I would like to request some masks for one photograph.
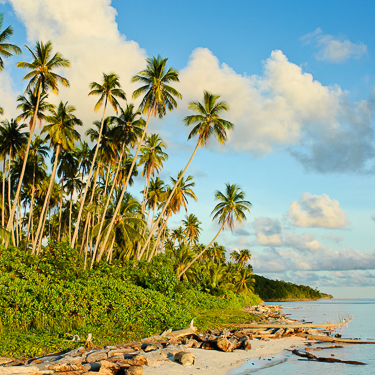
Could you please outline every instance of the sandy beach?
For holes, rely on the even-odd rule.
[[[189,367],[185,367],[178,363],[173,361],[173,357],[170,357],[171,361],[163,361],[151,366],[144,366],[143,375],[162,375],[171,374],[194,375],[198,374],[213,375],[225,375],[233,369],[239,368],[247,358],[256,358],[269,356],[279,354],[285,349],[295,346],[299,346],[306,340],[296,337],[290,337],[288,338],[276,339],[267,341],[255,340],[251,340],[252,348],[250,351],[239,350],[229,353],[213,350],[194,349],[192,348],[187,350],[196,356],[195,364]]]

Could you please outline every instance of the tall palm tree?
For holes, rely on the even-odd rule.
[[[157,238],[154,245],[148,260],[150,262],[152,258],[159,243],[162,234],[165,230],[167,226],[167,223],[171,215],[180,212],[181,208],[184,207],[186,212],[187,212],[188,197],[195,199],[193,200],[197,200],[196,196],[192,189],[196,183],[192,181],[193,177],[189,175],[185,180],[184,178],[180,179],[180,174],[183,172],[179,172],[177,179],[170,177],[175,186],[177,184],[172,200],[170,201],[168,209],[165,211],[165,219],[164,223],[160,227]],[[164,195],[169,196],[172,189],[167,189]],[[142,257],[144,253],[140,252],[140,257]]]
[[[241,249],[239,253],[238,261],[240,264],[242,269],[243,268],[244,268],[246,263],[251,259],[251,254],[249,250],[247,249]]]
[[[30,128],[32,127],[32,123],[34,118],[34,115],[38,100],[37,94],[35,90],[27,89],[27,96],[20,95],[17,99],[18,104],[16,109],[21,109],[22,113],[16,119],[30,119],[29,122]],[[54,105],[47,102],[48,95],[44,93],[41,93],[39,100],[38,110],[36,114],[36,118],[41,125],[42,120],[46,120],[46,116],[45,112],[55,109]]]
[[[54,164],[48,190],[40,217],[36,234],[33,245],[33,252],[35,255],[38,243],[42,238],[42,232],[41,230],[44,225],[46,215],[46,211],[54,183],[58,162],[59,155],[62,150],[74,150],[74,142],[80,139],[80,134],[73,127],[77,125],[82,126],[82,121],[76,118],[74,114],[75,108],[67,103],[60,102],[57,111],[53,110],[52,115],[48,117],[48,124],[43,128],[42,133],[48,133],[46,138],[54,148],[55,156]]]
[[[213,262],[220,263],[225,262],[225,247],[221,245],[220,245],[216,242],[214,242],[211,247],[206,251],[210,253],[210,256]]]
[[[91,90],[88,95],[99,95],[100,97],[95,105],[94,110],[97,111],[104,105],[102,118],[97,141],[97,146],[95,150],[84,193],[80,201],[80,206],[77,219],[75,231],[70,245],[74,248],[80,225],[81,217],[89,186],[90,186],[92,176],[95,163],[99,149],[98,145],[100,145],[105,117],[105,114],[108,102],[117,114],[120,105],[117,99],[118,98],[126,100],[126,95],[119,81],[119,76],[114,73],[107,74],[103,73],[103,83],[92,82],[90,85]]]
[[[172,229],[171,239],[174,241],[178,240],[178,245],[181,245],[185,238],[185,234],[184,230],[181,226],[177,228],[173,230]]]
[[[135,171],[134,167],[132,168],[134,159],[130,162],[130,158],[124,158],[125,149],[127,145],[133,147],[136,143],[143,133],[143,130],[145,123],[141,116],[141,111],[134,111],[134,104],[128,104],[126,109],[120,108],[120,116],[116,117],[116,116],[111,117],[111,120],[114,125],[112,132],[112,136],[115,141],[115,143],[122,144],[118,163],[115,174],[113,179],[113,183],[107,198],[98,232],[97,238],[100,239],[106,213],[113,194],[114,188],[118,179],[123,180],[121,173],[122,171],[126,171],[127,180],[130,185],[132,185],[131,179]],[[94,250],[94,256],[96,256],[99,244],[98,240]],[[97,257],[101,258],[105,248],[103,246]]]
[[[165,116],[167,108],[170,111],[178,107],[175,97],[182,100],[182,95],[175,89],[168,84],[171,82],[179,82],[178,72],[172,68],[166,69],[167,58],[163,59],[160,56],[146,59],[147,65],[146,69],[140,72],[132,78],[132,82],[139,82],[144,85],[133,92],[133,100],[144,95],[140,105],[140,109],[144,115],[148,112],[148,117],[131,166],[127,180],[125,182],[121,195],[123,197],[127,188],[134,167],[136,163],[137,157],[144,140],[150,119],[152,115],[161,118]],[[122,198],[121,197],[110,225],[113,226],[115,218],[120,207]],[[109,237],[109,231],[103,242],[101,253],[106,245]]]
[[[42,140],[40,136],[37,136],[31,144],[30,150],[30,154],[32,158],[33,166],[33,170],[32,185],[30,203],[30,210],[25,243],[25,250],[28,246],[29,242],[30,231],[33,225],[33,219],[34,205],[36,184],[46,178],[46,167],[43,160],[47,157],[49,148],[45,144],[45,140]]]
[[[213,133],[220,143],[224,144],[227,139],[227,131],[232,130],[234,125],[230,122],[221,118],[222,112],[230,110],[227,103],[223,101],[218,101],[221,95],[214,95],[204,90],[203,104],[197,101],[191,102],[188,108],[197,114],[186,116],[184,119],[186,126],[194,125],[194,127],[187,138],[190,139],[194,136],[198,136],[197,144],[188,162],[180,176],[181,180],[194,157],[199,147],[207,146],[210,137]],[[157,221],[151,230],[148,238],[144,246],[146,248],[158,224]],[[167,200],[166,204],[159,218],[163,216],[165,210],[173,196],[175,190],[172,190],[171,194]]]
[[[225,195],[219,191],[216,191],[215,196],[215,200],[221,201],[215,207],[211,214],[214,214],[213,219],[214,221],[217,217],[220,225],[222,224],[218,232],[213,239],[195,258],[182,273],[183,274],[211,245],[216,239],[225,226],[226,224],[232,232],[233,230],[235,221],[242,223],[246,218],[245,211],[250,212],[251,202],[244,200],[245,195],[238,185],[234,184],[230,185],[228,182],[226,185],[226,190]]]
[[[14,158],[19,152],[24,152],[27,142],[28,133],[21,131],[28,126],[25,124],[21,124],[19,125],[16,119],[12,119],[9,121],[4,119],[0,124],[0,154],[5,156],[7,151],[8,157],[8,205],[9,211],[12,207],[11,196],[11,165]],[[4,174],[5,172],[5,157],[4,159]],[[14,205],[17,206],[18,202],[15,202]],[[7,231],[12,232],[11,230],[7,228]]]
[[[15,202],[13,205],[9,218],[7,226],[7,230],[11,230],[13,223],[13,219],[22,184],[24,174],[29,153],[32,137],[34,132],[37,115],[39,112],[39,104],[42,91],[45,93],[50,89],[56,94],[58,93],[58,82],[67,87],[69,86],[69,81],[65,78],[53,72],[54,69],[59,69],[65,67],[70,67],[70,63],[67,59],[63,58],[61,54],[57,52],[51,58],[52,52],[52,44],[49,40],[47,43],[37,42],[35,47],[35,51],[32,51],[29,47],[25,46],[31,53],[34,60],[31,63],[23,62],[16,63],[18,67],[30,70],[30,72],[24,76],[23,80],[27,80],[30,79],[26,90],[34,90],[37,94],[37,101],[33,116],[33,120],[30,126],[30,133],[24,159],[24,163],[17,189],[15,196]]]
[[[13,34],[13,30],[12,26],[8,26],[5,30],[1,31],[3,24],[3,14],[0,14],[0,71],[4,70],[4,65],[3,61],[2,56],[6,58],[12,56],[13,54],[14,53],[18,55],[22,53],[22,50],[17,46],[12,44],[6,43],[5,43]]]
[[[142,175],[145,176],[145,181],[143,197],[142,204],[142,214],[145,211],[146,199],[148,192],[149,183],[152,176],[154,176],[155,172],[159,172],[163,165],[163,162],[167,160],[168,156],[163,150],[163,148],[166,148],[166,145],[159,136],[158,134],[152,134],[146,137],[145,144],[141,147],[140,151],[142,154],[139,161],[139,165],[144,165]]]
[[[188,240],[188,242],[190,246],[190,248],[194,242],[195,244],[198,240],[201,229],[200,225],[202,224],[194,214],[190,214],[185,216],[185,220],[182,221],[183,225],[185,226],[185,230],[184,231]]]
[[[79,163],[79,168],[81,172],[81,187],[83,187],[83,179],[89,170],[91,165],[91,150],[87,142],[88,141],[81,142],[80,140],[80,146],[76,148],[75,153],[75,155]],[[82,188],[81,188],[79,201],[81,200],[82,194]]]

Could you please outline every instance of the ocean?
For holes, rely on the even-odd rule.
[[[359,361],[368,365],[353,365],[338,363],[328,363],[312,361],[300,361],[301,357],[297,356],[286,350],[279,355],[268,358],[252,359],[240,368],[230,372],[230,375],[244,375],[256,372],[260,375],[300,374],[313,375],[355,375],[360,374],[375,375],[375,344],[341,344],[345,347],[312,352],[315,356],[330,357],[332,353],[336,359]],[[282,311],[291,318],[314,323],[342,321],[343,318],[348,319],[354,317],[344,328],[335,330],[345,338],[356,338],[375,342],[375,299],[331,299],[327,300],[287,302],[276,302],[267,304],[276,304],[290,308],[300,307],[296,309],[286,309]],[[317,346],[326,346],[335,345],[335,343],[324,343]],[[306,346],[300,346],[302,350]]]

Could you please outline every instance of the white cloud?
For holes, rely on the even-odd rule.
[[[278,220],[273,219],[264,217],[261,217],[254,220],[253,224],[256,234],[256,238],[259,245],[270,246],[280,246],[283,244],[282,231],[282,227]]]
[[[16,107],[16,99],[20,93],[15,90],[11,76],[7,70],[3,70],[0,75],[0,105],[4,110],[3,116],[0,115],[0,121],[4,118],[8,119],[13,118],[17,116]]]
[[[224,116],[235,124],[235,130],[229,134],[230,140],[226,146],[236,150],[247,151],[257,155],[262,155],[281,149],[287,149],[304,167],[321,173],[336,172],[366,173],[373,169],[367,165],[375,158],[373,117],[375,106],[375,92],[366,100],[351,104],[347,99],[348,93],[343,91],[337,86],[324,86],[310,74],[303,71],[301,67],[289,61],[282,51],[274,50],[264,64],[264,74],[249,76],[239,74],[226,64],[219,61],[209,49],[197,48],[190,57],[187,67],[181,70],[181,89],[185,99],[183,105],[185,111],[189,100],[201,100],[204,89],[219,95],[229,103],[231,110]]]
[[[320,227],[333,229],[347,226],[349,223],[344,211],[339,206],[339,202],[330,198],[327,194],[317,195],[313,195],[309,193],[305,193],[301,195],[301,201],[293,201],[290,205],[288,215],[291,220],[292,225],[299,227]]]
[[[54,47],[54,51],[58,51],[71,62],[71,68],[62,70],[61,74],[69,79],[71,87],[67,89],[62,88],[59,97],[50,94],[50,101],[67,100],[78,109],[76,115],[84,121],[85,128],[91,127],[93,121],[99,118],[101,114],[95,114],[93,110],[94,105],[98,98],[92,97],[88,98],[89,84],[93,81],[101,82],[103,72],[107,73],[114,72],[120,76],[120,81],[127,94],[127,98],[131,101],[131,95],[134,88],[129,82],[132,75],[144,68],[146,53],[136,42],[127,40],[125,36],[119,33],[115,19],[116,11],[111,5],[111,0],[63,0],[35,0],[31,2],[27,0],[9,0],[17,15],[25,25],[30,46],[33,50],[35,41],[40,40],[44,42],[51,39]],[[30,54],[25,53],[22,59],[26,61],[30,60]]]
[[[342,37],[335,37],[329,34],[324,34],[320,27],[315,30],[315,31],[304,36],[300,39],[307,44],[314,44],[318,51],[316,55],[317,60],[324,61],[328,61],[334,63],[338,63],[343,62],[351,58],[359,59],[361,57],[367,52],[367,46],[363,43],[353,43],[347,39],[345,39]]]
[[[296,249],[301,250],[305,250],[309,251],[313,253],[324,248],[324,246],[317,240],[316,239],[314,235],[303,233],[302,235],[290,234],[285,234],[285,246],[290,246]]]

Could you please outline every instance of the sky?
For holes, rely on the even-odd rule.
[[[51,102],[68,101],[77,108],[76,114],[84,123],[82,134],[101,116],[93,111],[95,99],[87,96],[90,82],[100,80],[103,73],[117,72],[129,102],[136,85],[129,82],[131,77],[145,67],[145,58],[155,56],[168,57],[168,64],[179,71],[181,81],[174,87],[184,95],[178,109],[170,113],[163,119],[150,121],[150,132],[157,132],[167,144],[169,158],[159,176],[168,184],[186,164],[195,146],[195,140],[186,141],[190,130],[182,124],[191,100],[202,100],[204,89],[218,95],[230,105],[230,110],[224,117],[236,125],[224,147],[212,139],[207,148],[199,149],[187,173],[193,176],[198,202],[189,201],[188,214],[194,213],[202,223],[201,243],[209,243],[219,227],[210,214],[215,206],[214,195],[216,190],[223,191],[226,183],[239,185],[253,206],[246,222],[220,234],[218,241],[225,245],[228,253],[245,248],[251,250],[254,272],[267,277],[311,286],[336,297],[375,297],[375,149],[374,116],[375,105],[374,22],[375,3],[371,1],[325,1],[303,2],[270,0],[238,1],[157,1],[97,0],[0,0],[0,13],[4,14],[4,26],[13,25],[14,33],[11,42],[23,47],[23,55],[5,59],[5,68],[0,74],[0,103],[5,112],[1,119],[17,116],[15,98],[25,90],[24,71],[15,67],[17,61],[30,61],[30,53],[22,46],[27,45],[32,49],[36,41],[52,41],[54,48],[71,61],[71,68],[62,72],[70,81],[70,89],[61,88],[59,96],[50,95]],[[140,175],[129,192],[139,197],[144,184]],[[182,212],[169,220],[169,227],[177,228],[186,214]]]

